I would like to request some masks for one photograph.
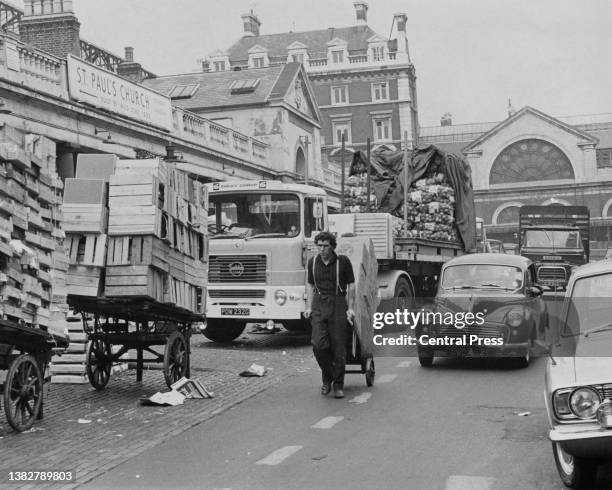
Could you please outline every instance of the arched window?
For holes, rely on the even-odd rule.
[[[305,157],[303,149],[299,147],[296,152],[296,163],[295,172],[302,177],[305,177],[306,163]]]
[[[571,163],[563,151],[556,146],[546,141],[538,139],[526,139],[514,143],[505,148],[494,161],[490,174],[489,184],[503,184],[523,182],[568,179],[574,179],[574,173]]]
[[[511,224],[519,222],[519,206],[508,206],[499,213],[497,217],[496,224]]]

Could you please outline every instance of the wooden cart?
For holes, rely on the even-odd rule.
[[[126,298],[97,298],[69,296],[70,306],[83,315],[84,329],[88,336],[86,352],[86,372],[91,385],[98,390],[103,390],[109,381],[113,364],[121,362],[136,362],[136,381],[142,381],[144,363],[162,363],[165,381],[169,387],[181,378],[190,376],[190,340],[193,323],[204,321],[204,316],[184,309],[160,303],[150,299]],[[136,358],[124,357],[129,351],[135,351]],[[164,346],[163,352],[154,350],[153,346]],[[145,351],[153,356],[145,359]]]
[[[18,432],[22,432],[31,428],[36,420],[43,418],[43,395],[46,385],[51,380],[47,375],[47,367],[54,353],[58,353],[68,346],[68,339],[63,337],[52,334],[40,329],[21,325],[15,322],[6,320],[0,320],[0,370],[6,370],[4,381],[0,386],[3,392],[3,402],[5,414],[9,425]]]

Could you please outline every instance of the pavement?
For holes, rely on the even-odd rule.
[[[0,489],[8,483],[8,471],[76,471],[76,483],[62,488],[74,488],[95,478],[125,461],[170,438],[176,436],[285,380],[296,374],[308,372],[316,367],[307,335],[284,331],[274,334],[245,333],[237,340],[228,344],[218,344],[208,341],[202,334],[193,334],[191,341],[191,378],[199,380],[213,395],[213,399],[186,400],[183,405],[171,407],[142,405],[138,399],[168,390],[159,363],[145,370],[142,382],[136,382],[135,369],[114,374],[104,391],[97,391],[87,384],[81,385],[51,384],[49,393],[45,400],[44,418],[36,422],[32,430],[22,433],[13,432],[4,417],[4,411],[0,412]],[[253,363],[265,366],[268,373],[263,377],[239,377],[239,373],[247,369]],[[9,488],[25,488],[29,487],[11,484]],[[42,488],[39,482],[34,488]]]

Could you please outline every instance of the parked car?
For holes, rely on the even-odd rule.
[[[569,281],[560,317],[558,332],[553,342],[545,374],[545,397],[548,416],[551,429],[549,435],[556,465],[562,481],[568,488],[592,488],[598,463],[612,460],[612,356],[612,306],[609,301],[612,296],[612,261],[601,261],[576,268]]]
[[[425,367],[431,366],[436,354],[459,356],[512,357],[520,367],[526,367],[530,362],[534,342],[548,328],[548,315],[546,306],[542,298],[542,289],[536,283],[534,265],[529,259],[514,255],[483,253],[466,255],[452,259],[444,264],[441,273],[436,296],[427,316],[432,321],[422,322],[417,326],[417,347],[420,364]],[[468,325],[468,315],[475,320]]]

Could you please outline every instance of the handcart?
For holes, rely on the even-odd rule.
[[[364,374],[365,376],[366,385],[369,387],[373,386],[375,379],[375,365],[371,347],[362,345],[356,328],[351,328],[351,334],[348,339],[346,363],[347,365],[356,365],[361,366],[359,370],[346,369],[345,373],[351,373]]]
[[[113,365],[117,363],[136,362],[136,380],[142,382],[144,363],[162,363],[165,381],[169,387],[181,378],[190,376],[190,340],[193,323],[204,321],[204,316],[184,309],[160,303],[150,299],[89,297],[69,296],[69,305],[82,315],[84,328],[88,336],[88,342],[86,350],[86,373],[90,383],[96,390],[102,390],[109,382]],[[135,359],[124,357],[131,349],[137,353]],[[163,352],[155,351],[153,346],[164,346]],[[154,357],[145,360],[144,355],[145,351]]]
[[[3,382],[0,386],[3,392],[3,402],[6,418],[10,426],[18,432],[26,431],[32,427],[36,419],[43,419],[43,395],[50,380],[47,367],[53,355],[62,351],[69,345],[67,338],[50,333],[38,328],[29,327],[13,321],[0,320],[0,370],[6,370],[6,374]]]

